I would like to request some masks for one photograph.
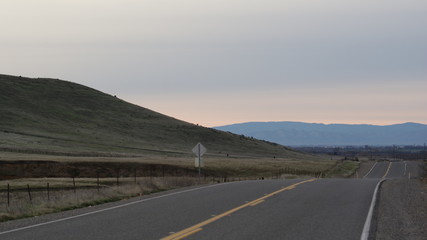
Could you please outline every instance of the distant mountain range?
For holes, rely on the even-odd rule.
[[[327,124],[294,122],[249,122],[244,123],[215,127],[215,129],[221,130],[252,137],[277,143],[288,146],[333,146],[366,145],[421,145],[427,142],[427,125],[415,123],[407,123],[383,126],[371,125],[364,124],[360,125],[342,124]]]

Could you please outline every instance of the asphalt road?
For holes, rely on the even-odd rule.
[[[44,218],[15,221],[0,225],[0,239],[14,239],[18,240],[35,239],[51,240],[56,239],[139,239],[188,239],[330,239],[359,239],[369,210],[375,187],[382,177],[404,177],[408,172],[408,165],[403,162],[382,162],[376,164],[364,179],[315,179],[247,181],[213,185],[155,195],[147,197],[134,199],[94,211],[85,209],[83,214],[67,216],[54,214]]]
[[[363,178],[384,178],[388,179],[407,178],[412,178],[419,177],[421,168],[419,167],[420,163],[413,161],[394,161],[392,162],[385,161],[381,162],[377,162],[372,168]]]

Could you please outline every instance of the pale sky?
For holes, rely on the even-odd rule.
[[[0,74],[58,78],[89,86],[136,104],[182,120],[210,127],[247,121],[299,121],[323,123],[365,123],[381,125],[406,122],[427,123],[427,0],[421,0],[235,0],[63,0],[0,0]]]

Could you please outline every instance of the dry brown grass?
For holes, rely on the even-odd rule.
[[[97,178],[75,178],[76,192],[74,191],[72,178],[29,178],[0,181],[0,221],[19,218],[33,216],[75,208],[89,206],[159,191],[195,185],[219,182],[225,178],[230,181],[260,178],[290,178],[310,176],[316,178],[335,166],[337,161],[322,161],[310,160],[304,161],[288,159],[271,158],[267,159],[223,158],[206,157],[205,161],[206,167],[204,171],[218,174],[203,178],[184,176],[149,177],[137,177],[135,182],[135,177],[120,177],[118,187],[116,178],[99,178],[100,191],[98,185]],[[191,167],[194,163],[194,159],[175,158],[163,159],[162,163],[185,167]],[[37,160],[45,160],[70,161],[74,162],[88,158],[44,156],[36,156]],[[14,159],[29,160],[34,160],[34,156],[24,154]],[[10,206],[7,205],[7,187],[8,183],[12,190],[10,197]],[[31,187],[32,202],[30,202],[27,190],[27,184]],[[150,159],[135,158],[131,160],[150,163]],[[105,158],[91,158],[90,161],[105,161]],[[47,192],[47,182],[50,189],[49,200]],[[118,159],[109,158],[110,161],[118,161]],[[211,176],[221,176],[221,178],[215,178]]]
[[[307,155],[303,161],[299,157],[279,158],[266,158],[238,156],[223,157],[208,155],[204,157],[205,169],[219,176],[223,175],[240,176],[258,176],[275,173],[282,169],[288,168],[295,169],[299,171],[316,172],[325,172],[332,168],[336,165],[337,160],[328,160],[325,156],[324,160],[319,160],[319,156],[313,156]],[[149,155],[138,157],[82,157],[60,156],[54,156],[37,154],[17,153],[10,153],[4,152],[0,154],[0,161],[50,161],[74,163],[85,162],[94,162],[119,163],[124,164],[129,163],[152,164],[161,164],[175,166],[183,168],[194,168],[194,156],[185,157],[169,156],[161,156]]]
[[[65,189],[51,189],[48,196],[47,189],[40,189],[48,182],[54,185],[65,187],[69,185],[69,179],[28,179],[8,181],[12,190],[16,189],[28,184],[34,189],[31,192],[32,200],[30,201],[27,190],[14,191],[10,192],[10,205],[7,204],[7,191],[0,192],[0,221],[3,221],[20,218],[34,216],[76,208],[94,205],[102,203],[114,201],[135,196],[142,195],[165,190],[210,183],[211,179],[183,177],[178,177],[152,178],[149,177],[145,178],[137,178],[136,184],[133,179],[122,179],[120,186],[110,186],[114,179],[100,179],[102,186],[98,191],[96,187],[96,179],[76,179],[78,188],[75,193],[73,189],[63,190]],[[95,188],[83,188],[81,187],[95,186]],[[35,187],[40,187],[35,192]],[[0,184],[4,185],[4,180]]]
[[[284,171],[292,173],[293,170],[296,175],[300,172],[315,173],[325,172],[332,168],[336,165],[336,161],[330,160],[320,161],[310,160],[302,161],[300,160],[272,158],[264,159],[211,159],[207,158],[205,162],[207,169],[211,169],[214,171],[226,173],[231,176],[257,176],[274,175]]]

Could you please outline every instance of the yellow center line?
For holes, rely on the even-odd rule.
[[[259,201],[253,202],[250,206],[252,207],[257,205],[265,201],[266,200],[261,200]]]
[[[162,240],[178,240],[186,237],[202,230],[202,226],[203,227],[211,223],[231,214],[237,211],[249,206],[253,206],[262,202],[266,199],[284,191],[293,189],[298,185],[314,181],[318,179],[310,179],[308,180],[302,181],[281,189],[277,191],[273,192],[262,197],[237,207],[218,215],[185,229],[168,236],[161,239]]]
[[[196,229],[195,229],[191,231],[184,233],[181,235],[173,239],[178,240],[179,240],[189,236],[198,232],[202,230],[202,228],[198,228]]]
[[[392,162],[389,163],[389,164],[386,172],[382,178],[385,178],[387,176],[392,164]]]

